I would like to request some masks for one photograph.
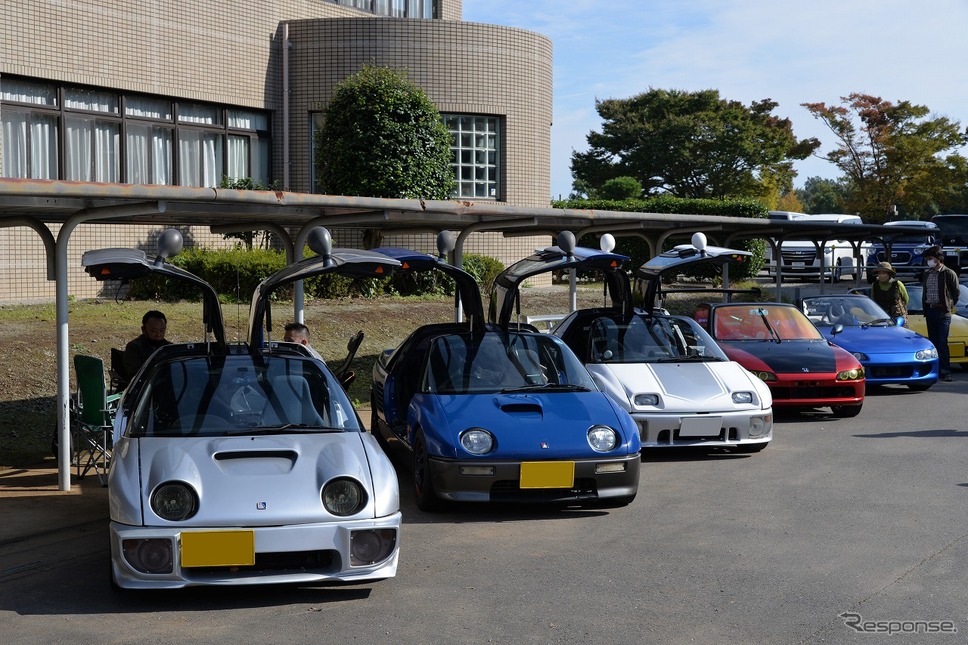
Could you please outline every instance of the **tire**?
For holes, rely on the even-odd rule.
[[[857,405],[852,405],[832,406],[832,411],[835,417],[847,418],[856,417],[861,412],[862,404]]]
[[[434,489],[430,468],[429,457],[427,453],[425,440],[421,431],[418,430],[415,438],[413,450],[413,480],[415,500],[418,508],[422,511],[427,512],[438,510],[442,507],[442,501],[438,498]]]

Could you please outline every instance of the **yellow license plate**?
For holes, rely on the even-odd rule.
[[[251,566],[255,564],[254,531],[202,531],[200,532],[182,532],[181,537],[181,567]]]
[[[570,461],[560,462],[522,462],[520,468],[520,489],[565,488],[571,488],[574,484],[575,463]]]

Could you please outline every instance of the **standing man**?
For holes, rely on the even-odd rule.
[[[141,335],[129,342],[125,347],[123,361],[124,373],[122,377],[124,387],[152,354],[160,347],[171,343],[165,337],[167,325],[166,316],[161,311],[151,310],[144,314],[142,321]]]
[[[921,276],[922,290],[922,307],[925,318],[929,340],[935,345],[939,356],[939,377],[941,381],[951,381],[948,339],[952,310],[958,299],[959,294],[957,273],[944,265],[944,256],[940,246],[932,246],[923,253],[928,267]]]

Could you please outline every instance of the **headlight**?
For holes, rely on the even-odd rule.
[[[753,396],[752,392],[734,392],[732,395],[732,399],[734,403],[739,404],[748,404],[753,402]]]
[[[869,357],[865,354],[862,352],[853,352],[852,355],[859,361],[868,361]]]
[[[767,371],[754,371],[753,373],[756,377],[765,382],[776,381],[778,380],[775,374],[771,372]]]
[[[915,355],[916,360],[930,360],[938,358],[938,353],[936,348],[932,348],[930,349],[917,351]]]
[[[756,437],[767,433],[772,428],[772,418],[771,414],[763,417],[750,417],[749,433],[750,437]]]
[[[638,406],[657,406],[659,403],[659,396],[656,394],[635,394],[633,398],[633,403]]]
[[[494,449],[496,443],[492,434],[488,431],[482,428],[471,428],[462,432],[459,438],[461,446],[468,452],[475,455],[481,455],[490,452]]]
[[[150,505],[153,511],[158,517],[170,521],[185,521],[195,515],[198,509],[198,495],[192,487],[182,482],[166,482],[157,487],[150,497]]]
[[[321,498],[324,508],[333,515],[345,517],[357,513],[366,503],[366,496],[362,486],[356,481],[345,477],[328,482],[323,488]]]
[[[857,368],[841,371],[837,375],[837,380],[858,380],[864,378],[864,370],[861,366],[861,368]]]
[[[619,443],[619,437],[617,431],[607,426],[597,425],[591,427],[588,431],[587,436],[588,442],[592,449],[598,452],[608,452],[614,449]]]
[[[350,542],[351,566],[368,566],[386,559],[393,553],[395,547],[397,532],[393,529],[365,529],[350,531]]]

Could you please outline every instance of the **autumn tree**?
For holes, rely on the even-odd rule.
[[[968,132],[962,130],[960,124],[945,117],[931,116],[928,108],[905,101],[893,103],[871,95],[854,93],[841,98],[841,104],[807,103],[802,105],[830,129],[836,139],[836,147],[823,156],[845,174],[846,186],[842,212],[859,213],[872,223],[882,222],[892,205],[909,218],[927,217],[962,199],[968,173],[966,159],[954,151],[968,142]]]
[[[814,139],[796,140],[789,120],[771,115],[778,103],[767,99],[747,105],[720,98],[718,90],[688,91],[652,89],[631,98],[596,101],[596,109],[603,120],[602,131],[588,134],[589,151],[572,153],[572,172],[576,187],[587,193],[598,189],[610,179],[630,175],[641,183],[646,195],[666,194],[686,198],[753,198],[790,191],[795,174],[791,161],[807,158],[820,144]]]
[[[388,68],[364,66],[361,71],[345,79],[337,86],[324,114],[324,125],[317,135],[315,143],[318,188],[327,193],[392,198],[447,199],[451,194],[456,181],[451,166],[450,135],[437,109],[421,88],[408,79],[405,72]]]

